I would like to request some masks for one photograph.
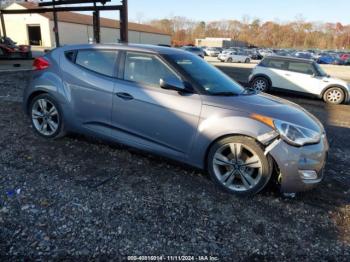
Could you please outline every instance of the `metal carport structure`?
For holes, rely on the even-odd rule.
[[[128,0],[121,0],[121,5],[104,5],[112,0],[53,0],[51,1],[45,1],[38,4],[40,8],[28,9],[0,10],[0,20],[3,36],[6,36],[6,28],[4,18],[4,14],[27,14],[38,13],[36,14],[51,12],[53,13],[54,27],[55,38],[56,46],[60,46],[59,36],[58,31],[57,12],[82,11],[93,11],[93,24],[94,40],[96,43],[100,43],[100,11],[119,11],[120,17],[120,38],[121,42],[128,42]],[[82,6],[71,6],[78,4],[86,4]],[[85,5],[87,4],[94,4],[92,5]],[[62,6],[63,5],[69,5],[67,6]]]

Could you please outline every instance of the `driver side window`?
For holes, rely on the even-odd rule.
[[[125,65],[124,80],[131,81],[155,87],[160,87],[160,79],[171,77],[176,77],[178,78],[174,72],[158,58],[154,55],[147,54],[134,52],[128,52],[126,55]]]

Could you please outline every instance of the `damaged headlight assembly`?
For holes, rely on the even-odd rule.
[[[291,145],[296,146],[302,146],[308,144],[314,144],[319,142],[321,138],[321,134],[318,132],[305,127],[300,126],[286,121],[279,120],[256,114],[253,114],[252,117],[253,118],[261,122],[262,122],[271,127],[277,132],[284,141]],[[274,138],[274,134],[272,130],[271,134],[271,138]]]
[[[308,144],[314,144],[319,142],[321,138],[321,134],[308,128],[302,127],[298,125],[283,121],[279,120],[274,120],[274,124],[278,133],[280,134],[281,138],[287,142],[288,143],[295,146],[302,146]]]

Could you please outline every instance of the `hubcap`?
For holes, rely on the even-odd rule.
[[[256,91],[265,91],[267,86],[266,82],[263,80],[259,80],[261,79],[255,81],[253,86]]]
[[[341,92],[338,90],[334,89],[334,90],[329,91],[326,96],[328,101],[335,103],[339,102],[341,100],[342,96]]]
[[[213,164],[214,173],[215,175],[222,185],[234,191],[246,191],[253,188],[254,186],[258,184],[262,177],[262,167],[261,160],[253,150],[247,146],[239,143],[231,143],[225,145],[218,149],[214,155]]]
[[[59,123],[59,116],[58,112],[56,108],[51,102],[46,99],[38,99],[34,104],[32,108],[32,119],[34,126],[35,127],[37,131],[46,136],[49,136],[53,134],[57,131]]]

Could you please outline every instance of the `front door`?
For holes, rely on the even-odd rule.
[[[113,102],[113,109],[112,122],[115,128],[113,135],[125,143],[178,158],[185,157],[191,147],[193,139],[196,134],[201,108],[201,100],[199,95],[195,94],[181,94],[175,91],[162,89],[159,84],[159,79],[171,76],[179,77],[165,62],[155,55],[135,52],[127,52],[125,58],[125,66],[123,79],[116,81]]]

